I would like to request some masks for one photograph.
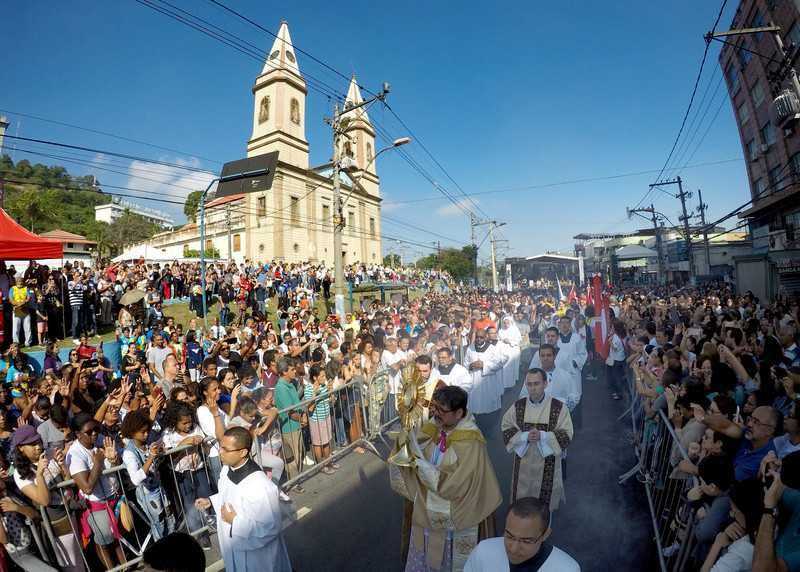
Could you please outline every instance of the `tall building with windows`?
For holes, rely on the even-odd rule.
[[[252,133],[247,145],[247,157],[278,151],[278,161],[272,186],[267,190],[210,198],[206,205],[206,246],[217,250],[222,258],[230,259],[260,261],[271,260],[324,262],[333,265],[333,185],[331,163],[310,168],[308,142],[306,138],[306,106],[307,86],[299,66],[287,24],[284,20],[253,88],[253,110]],[[343,257],[346,264],[358,261],[368,263],[381,262],[380,181],[376,173],[375,150],[375,133],[366,110],[351,110],[343,151],[347,173],[341,175],[342,196],[347,199],[344,206]],[[199,250],[199,229],[195,223],[172,232],[159,234],[147,242],[169,256],[181,257],[186,250]],[[354,76],[347,90],[345,106],[363,101]]]
[[[800,122],[800,95],[791,77],[792,67],[787,63],[800,47],[800,11],[797,0],[742,0],[728,28],[734,30],[775,26],[780,30],[728,36],[719,58],[738,127],[750,188],[750,202],[738,216],[748,223],[753,246],[751,255],[736,256],[736,281],[739,291],[752,291],[762,299],[772,299],[779,294],[800,293]],[[724,23],[718,29],[724,31]]]
[[[792,82],[787,78],[777,81],[775,75],[784,55],[774,32],[762,32],[728,37],[720,55],[720,64],[724,75],[737,124],[746,165],[752,202],[739,216],[749,221],[755,252],[774,252],[794,249],[800,246],[800,126],[793,115],[776,111],[775,99],[783,99],[784,109]],[[792,50],[794,46],[800,46],[800,14],[797,1],[789,0],[742,0],[729,27],[736,29],[780,26],[779,36],[784,48]]]

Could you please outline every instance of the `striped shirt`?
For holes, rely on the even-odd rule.
[[[70,305],[72,307],[80,307],[83,302],[83,294],[85,287],[79,280],[78,282],[70,281],[68,285]]]
[[[316,421],[326,420],[330,415],[330,399],[328,396],[328,390],[327,385],[320,385],[319,390],[317,393],[318,400],[316,402],[316,406],[313,412],[309,414],[309,418]],[[314,395],[313,385],[306,383],[304,389],[303,401],[310,399],[315,396]]]

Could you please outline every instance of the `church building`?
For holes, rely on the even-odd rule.
[[[253,113],[252,134],[247,144],[247,157],[278,151],[278,161],[272,186],[267,190],[211,198],[206,204],[206,250],[216,249],[223,260],[229,256],[236,262],[247,260],[259,262],[271,260],[325,262],[328,267],[333,266],[333,185],[331,163],[314,168],[309,166],[309,144],[306,138],[306,109],[307,85],[299,68],[287,22],[283,21],[261,72],[253,86]],[[343,257],[346,265],[354,262],[377,263],[381,261],[380,195],[375,156],[375,133],[365,108],[348,111],[343,117],[349,117],[341,152],[349,176],[341,174],[341,189],[344,205]],[[199,226],[191,223],[178,230],[157,235],[147,243],[162,251],[166,257],[181,258],[186,250],[199,250]],[[345,107],[364,101],[354,76],[347,91]]]

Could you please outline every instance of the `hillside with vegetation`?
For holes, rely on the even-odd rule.
[[[73,176],[64,167],[33,164],[26,160],[14,161],[6,154],[0,157],[0,176],[4,181],[5,194],[4,205],[6,212],[27,229],[38,234],[51,230],[58,229],[82,235],[97,242],[100,256],[111,256],[120,252],[126,245],[150,238],[159,228],[139,215],[127,212],[111,224],[95,221],[95,206],[110,203],[113,197],[102,191],[102,185],[91,175]]]

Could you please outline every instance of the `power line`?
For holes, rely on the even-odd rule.
[[[673,164],[667,171],[675,171],[680,166],[698,134],[712,106],[714,100],[724,80],[724,75],[720,74],[714,90],[708,102],[704,107],[704,100],[700,103],[689,127],[687,137],[684,138],[675,155]],[[720,100],[723,102],[727,100],[726,92],[722,91]],[[707,86],[706,93],[713,82],[713,75]],[[716,118],[717,114],[715,114],[711,124]],[[672,176],[677,176],[677,173],[673,173]]]
[[[711,223],[707,224],[704,228],[706,230],[711,229],[722,222],[737,214],[748,205],[756,201],[767,193],[775,188],[781,183],[787,179],[795,177],[797,173],[791,172],[784,175],[782,174],[791,163],[786,163],[781,169],[777,175],[783,175],[743,204]],[[794,181],[782,189],[783,190],[795,184]]]
[[[168,147],[158,145],[144,141],[119,135],[104,131],[46,118],[39,116],[6,109],[0,109],[0,112],[19,116],[66,127],[72,128],[121,140],[183,155],[215,163],[222,164],[222,162],[195,154]]]
[[[433,155],[419,138],[391,107],[384,102],[385,106],[414,139],[445,175],[461,192],[464,197],[476,208],[488,216],[463,190],[437,159]],[[278,39],[277,35],[257,22],[217,0],[208,0],[213,4],[262,31]],[[296,45],[293,45],[294,50],[303,54],[345,80],[350,82],[351,78],[312,54],[300,48]],[[418,162],[412,163],[406,150],[398,150],[401,156],[416,170],[422,174],[422,169]],[[453,199],[451,195],[430,177],[423,175],[427,178],[438,188],[455,204],[460,205],[459,201]],[[371,93],[369,89],[363,86],[358,86],[365,91]],[[373,118],[373,126],[380,127]],[[467,214],[471,213],[461,205],[462,210],[466,210]],[[235,35],[229,33],[227,34],[236,37]]]
[[[179,8],[174,9],[187,14],[199,22],[203,22],[221,31],[218,32],[182,16],[177,12],[156,4],[151,0],[135,0],[136,2],[183,24],[219,42],[232,48],[264,65],[269,65],[276,69],[280,67],[269,61],[268,54],[260,49],[252,49],[247,46],[247,41],[186,11]],[[326,97],[340,100],[344,100],[344,95],[329,86],[324,82],[305,72],[304,76],[307,80],[308,86]],[[163,0],[157,0],[166,5],[171,6]]]
[[[132,155],[110,151],[52,141],[5,134],[4,138],[37,143],[59,147],[84,151],[119,157],[142,162],[156,164],[189,171],[217,175],[214,171],[158,160]]]
[[[219,34],[212,31],[205,27],[194,22],[189,21],[181,16],[159,6],[155,6],[151,0],[135,0],[138,2],[191,27],[196,30],[222,42],[227,45],[231,45],[232,40],[228,39],[233,38],[239,42],[248,43],[236,35],[226,31],[221,28],[187,12],[178,8],[182,12],[197,20],[206,23],[223,33],[230,38],[221,38]],[[402,158],[423,176],[427,179],[452,202],[467,214],[473,216],[469,210],[465,208],[461,202],[455,199],[428,174],[424,173],[424,170],[420,164],[411,158],[406,150],[398,150]],[[264,31],[277,38],[278,36],[252,20],[219,2],[209,0],[218,6],[242,19],[261,30]],[[337,74],[344,79],[349,79],[348,77],[304,50],[293,45],[294,50],[306,55]],[[268,62],[267,54],[263,53],[263,58],[254,55],[251,50],[246,49],[240,45],[232,46],[242,53],[251,57],[256,57],[260,61],[263,59]],[[433,158],[440,168],[442,168],[441,163],[440,165],[420,141],[421,147]],[[383,129],[373,118],[372,124],[377,130]],[[407,127],[395,112],[390,109],[395,117],[407,128]],[[303,76],[314,78],[310,74],[306,73]],[[164,4],[170,6],[166,1],[160,0]],[[364,87],[365,91],[370,92],[372,91]],[[449,173],[444,173],[452,180]]]
[[[660,172],[660,168],[612,175],[591,177],[576,179],[570,179],[556,182],[482,191],[469,193],[470,196],[477,196],[490,194],[507,193],[541,189],[567,185],[618,179],[645,175]],[[732,158],[723,160],[699,163],[690,165],[684,165],[683,169],[718,165],[723,164],[743,161],[743,158]],[[411,199],[400,201],[387,201],[382,204],[386,205],[391,205],[408,204],[440,200],[442,197],[434,196],[416,199]]]
[[[692,107],[706,61],[710,46],[710,40],[707,39],[697,76],[696,77],[687,108],[685,112],[677,135],[670,151],[660,173],[656,178],[656,183],[660,182],[661,176],[668,165],[673,155],[682,134]],[[721,18],[728,0],[723,0],[722,4],[710,33],[713,34]],[[652,190],[651,186],[641,199],[636,204],[634,208],[638,208],[647,198]]]

